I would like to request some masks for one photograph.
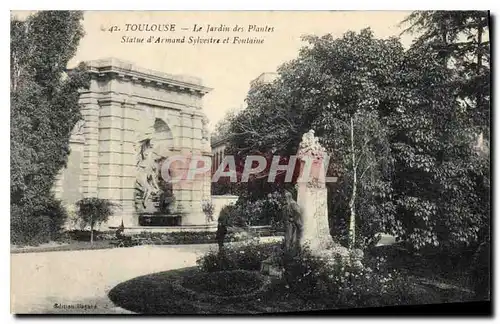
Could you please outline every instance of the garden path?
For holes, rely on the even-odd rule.
[[[147,245],[125,248],[71,251],[20,253],[11,253],[11,312],[16,314],[39,313],[54,313],[125,314],[130,312],[114,305],[107,296],[109,290],[121,282],[143,275],[196,265],[196,259],[210,249],[216,249],[216,244],[198,244],[194,245],[171,245],[155,246]],[[262,242],[281,240],[281,236],[261,238]],[[80,305],[85,305],[96,308],[83,310]],[[70,309],[66,307],[80,307],[76,309]]]
[[[122,248],[95,250],[30,253],[11,254],[11,312],[16,314],[37,313],[129,313],[128,311],[114,306],[107,296],[109,290],[119,283],[142,275],[195,265],[197,257],[212,246],[208,245],[160,246],[140,246],[128,248]],[[66,307],[80,307],[84,305],[95,307],[87,310],[77,309],[70,309]],[[57,308],[57,304],[67,308]]]

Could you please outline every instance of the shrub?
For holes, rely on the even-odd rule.
[[[338,258],[330,262],[312,254],[308,248],[304,248],[297,254],[293,256],[283,256],[283,264],[285,268],[283,278],[273,285],[276,294],[284,296],[290,295],[307,303],[313,303],[319,308],[369,307],[406,304],[421,303],[422,294],[415,289],[402,274],[394,271],[390,272],[384,270],[383,259],[379,258],[374,270],[367,268],[362,269],[354,267]],[[270,257],[280,245],[275,243],[265,244],[250,243],[240,246],[228,247],[222,254],[212,250],[196,261],[202,272],[230,271],[239,269],[253,271],[259,270],[263,261]],[[439,302],[436,296],[426,294],[426,303]]]
[[[421,297],[410,284],[405,276],[396,271],[384,271],[383,259],[379,258],[375,269],[354,267],[338,258],[332,262],[328,262],[316,256],[312,255],[309,249],[305,248],[295,256],[285,259],[285,272],[283,283],[285,291],[307,301],[313,301],[324,307],[348,308],[353,307],[370,307],[422,303]],[[433,296],[428,295],[426,302],[440,302]]]
[[[280,245],[279,243],[273,243],[259,244],[255,242],[252,242],[242,245],[226,247],[222,252],[212,250],[197,260],[197,263],[201,270],[207,272],[211,272],[227,270],[260,270],[261,264],[264,260],[271,256],[276,247]]]
[[[11,242],[14,244],[38,245],[44,243],[49,242],[51,234],[50,227],[50,218],[46,216],[32,217],[24,215],[20,215],[16,212],[12,212],[11,229]]]
[[[37,211],[33,214],[28,213],[33,209],[28,209],[15,205],[11,205],[11,243],[16,244],[22,244],[37,245],[51,241],[60,238],[62,227],[67,217],[67,214],[60,201],[52,197],[49,199],[45,200],[43,206],[38,206]]]
[[[64,236],[65,240],[78,241],[83,241],[87,242],[90,241],[91,233],[89,230],[72,229],[74,230],[65,231]],[[116,239],[116,235],[115,231],[98,231],[94,230],[93,241],[99,241],[112,240]]]
[[[211,195],[238,195],[242,189],[241,187],[241,183],[236,183],[230,182],[228,178],[221,177],[217,182],[212,183],[211,188]]]
[[[252,200],[245,196],[240,197],[234,206],[234,217],[240,226],[249,225],[255,226],[266,225],[271,225],[273,229],[282,229],[283,227],[282,217],[283,213],[283,209],[286,203],[284,195],[277,191],[269,194],[264,198]]]
[[[99,225],[104,222],[106,222],[113,212],[113,209],[118,205],[108,200],[92,197],[88,198],[84,198],[80,200],[76,203],[78,209],[77,212],[78,216],[81,218],[81,222],[82,226],[90,226],[90,241],[93,242],[93,232],[95,225]]]
[[[225,205],[221,210],[219,214],[219,220],[221,221],[223,220],[226,224],[226,226],[245,227],[246,225],[245,219],[241,216],[240,209],[235,205]]]
[[[163,245],[174,244],[193,244],[212,243],[216,243],[215,236],[215,232],[210,232],[206,231],[200,232],[186,232],[159,233],[148,232],[144,232],[137,234],[133,234],[132,237],[137,240],[151,244]]]

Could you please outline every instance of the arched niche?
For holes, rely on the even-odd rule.
[[[158,118],[153,118],[143,130],[137,140],[137,175],[135,187],[135,203],[136,209],[139,215],[139,222],[143,225],[155,225],[154,220],[155,222],[163,217],[171,217],[175,216],[177,207],[173,190],[172,184],[162,178],[162,166],[164,161],[168,158],[172,151],[174,142],[172,131],[165,120]],[[170,174],[170,169],[166,171]],[[144,119],[142,123],[144,126]]]

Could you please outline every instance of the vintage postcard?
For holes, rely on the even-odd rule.
[[[404,313],[416,305],[429,305],[419,313],[480,314],[490,313],[490,17],[488,11],[11,11],[10,39],[11,193],[11,313],[16,314],[312,314],[360,313],[367,309],[388,313]]]

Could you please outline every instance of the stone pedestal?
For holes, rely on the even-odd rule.
[[[334,263],[339,258],[346,262],[354,262],[351,264],[357,268],[363,268],[362,260],[364,253],[360,250],[351,251],[337,243],[334,242],[329,229],[327,199],[327,190],[325,184],[326,176],[326,168],[323,164],[326,154],[325,150],[319,143],[318,138],[314,136],[314,131],[311,131],[303,135],[298,154],[301,165],[297,202],[301,209],[302,214],[303,232],[300,242],[301,246],[308,246],[312,254],[319,257],[328,262]]]
[[[325,184],[325,172],[323,162],[326,155],[325,149],[320,145],[318,140],[314,135],[312,130],[302,136],[302,141],[299,146],[298,155],[301,167],[298,188],[297,202],[301,209],[302,214],[303,232],[300,241],[301,246],[308,246],[313,254],[323,256],[327,250],[332,248],[335,245],[331,236],[329,228],[327,198],[327,190]]]
[[[332,247],[334,243],[329,230],[327,199],[327,192],[326,188],[315,188],[304,185],[299,187],[297,201],[303,212],[303,234],[300,243],[302,245],[308,245],[312,251],[315,251]]]

